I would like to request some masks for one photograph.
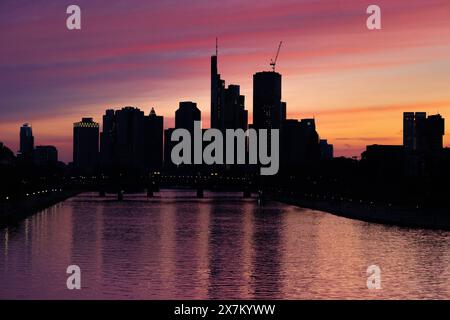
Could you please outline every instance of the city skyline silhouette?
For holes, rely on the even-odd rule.
[[[148,113],[153,106],[166,120],[166,127],[173,127],[173,112],[179,101],[195,101],[202,111],[204,126],[209,127],[209,91],[208,58],[214,51],[214,39],[219,36],[220,67],[222,76],[230,84],[238,83],[246,100],[246,107],[252,120],[252,73],[271,70],[270,64],[280,40],[284,41],[277,68],[284,78],[282,98],[288,103],[288,118],[316,118],[322,135],[334,145],[336,155],[359,156],[370,143],[401,144],[401,112],[406,111],[424,111],[430,114],[440,113],[447,119],[450,102],[447,87],[449,71],[447,36],[450,31],[446,26],[448,2],[436,0],[429,3],[425,9],[416,0],[403,7],[388,1],[380,1],[387,27],[377,31],[368,30],[365,26],[367,15],[362,1],[350,1],[343,4],[338,1],[314,5],[302,1],[264,4],[256,7],[253,2],[222,8],[218,1],[196,8],[179,7],[175,12],[170,4],[158,4],[135,0],[126,6],[108,7],[101,1],[80,1],[80,6],[92,14],[83,18],[83,30],[71,33],[58,19],[59,11],[50,5],[40,9],[30,4],[11,5],[9,14],[0,20],[1,30],[9,30],[3,37],[5,45],[0,53],[2,58],[1,95],[0,126],[1,140],[14,151],[18,150],[17,128],[25,122],[31,123],[38,138],[37,144],[55,145],[60,152],[61,159],[68,163],[71,159],[71,124],[83,116],[92,117],[99,122],[104,110],[130,105],[138,107]],[[128,21],[133,16],[134,23],[126,26],[115,21]],[[147,18],[156,10],[160,14],[152,20]],[[221,8],[215,16],[209,16],[209,11]],[[101,11],[111,22],[105,24]],[[187,19],[195,11],[198,18]],[[14,20],[20,10],[21,21]]]
[[[17,310],[21,300],[114,300],[100,308],[125,317],[131,314],[119,300],[147,300],[129,305],[135,312],[141,305],[152,318],[221,318],[226,317],[287,319],[303,310],[305,300],[441,300],[450,299],[450,204],[447,197],[450,178],[450,135],[446,134],[450,113],[450,0],[326,0],[201,0],[79,0],[72,2],[57,0],[0,0],[0,300],[20,300],[11,306]],[[333,301],[324,309],[306,301],[316,315],[341,305]],[[42,304],[34,303],[30,310],[36,312]]]

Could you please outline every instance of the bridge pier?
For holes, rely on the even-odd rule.
[[[204,196],[204,192],[203,188],[197,188],[197,198],[203,198]]]
[[[104,190],[100,190],[99,193],[99,197],[105,197],[106,195],[105,191]]]
[[[263,205],[264,205],[265,200],[264,193],[261,189],[260,191],[259,189],[257,199],[258,205],[262,206]]]
[[[117,196],[117,200],[119,201],[123,201],[123,191],[118,191]]]

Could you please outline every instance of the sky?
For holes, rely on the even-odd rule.
[[[173,127],[175,111],[180,101],[195,101],[201,109],[204,127],[209,127],[210,95],[210,56],[215,52],[215,38],[219,37],[219,71],[228,84],[240,84],[252,122],[252,75],[257,72],[270,70],[270,60],[274,57],[279,41],[283,42],[276,69],[283,75],[282,99],[287,102],[288,118],[315,118],[320,137],[335,145],[335,156],[358,156],[369,144],[402,144],[402,115],[404,111],[424,111],[432,114],[439,113],[450,121],[450,1],[446,0],[226,0],[158,0],[0,0],[0,140],[14,151],[18,150],[20,126],[24,123],[32,123],[36,145],[54,145],[58,148],[61,161],[72,161],[72,125],[83,117],[93,117],[99,123],[105,109],[135,106],[148,113],[152,107],[165,118],[165,127]],[[81,30],[68,30],[66,26],[66,7],[76,3],[81,9]],[[372,3],[381,7],[382,30],[369,30],[366,26],[367,8]],[[446,134],[445,145],[450,145],[450,139]]]

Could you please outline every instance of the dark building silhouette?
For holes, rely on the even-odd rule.
[[[218,62],[217,45],[216,48],[216,54],[213,56],[211,56],[211,128],[222,129],[224,121],[223,114],[224,91],[225,89],[225,81],[221,79],[220,74],[218,74]]]
[[[14,164],[15,160],[15,158],[14,153],[1,142],[0,143],[0,165],[3,166],[10,166]]]
[[[114,158],[114,147],[116,139],[115,124],[115,111],[111,109],[107,110],[103,116],[103,122],[102,131],[100,135],[100,156],[101,164],[103,168],[110,168],[113,166]]]
[[[226,129],[241,129],[246,130],[248,126],[248,114],[245,108],[245,97],[240,94],[240,86],[236,85],[229,85],[226,89],[225,83],[218,72],[218,61],[217,46],[216,48],[216,55],[211,57],[211,128],[219,129],[223,131]]]
[[[174,128],[171,128],[164,130],[164,167],[168,169],[173,169],[174,165],[171,160],[171,152],[176,142],[172,142],[171,139],[172,134],[175,129]]]
[[[157,115],[153,107],[149,115],[150,116],[145,117],[144,132],[144,162],[147,169],[154,170],[161,170],[163,163],[163,130],[163,117]]]
[[[189,131],[191,135],[192,142],[191,159],[191,163],[193,163],[194,157],[194,145],[193,141],[194,137],[193,135],[194,129],[194,121],[201,121],[201,112],[198,108],[196,103],[188,101],[189,102],[180,102],[178,108],[175,113],[175,129],[170,128],[165,130],[164,135],[164,163],[165,167],[169,169],[173,169],[174,165],[171,160],[171,155],[172,149],[177,142],[172,142],[171,139],[172,132],[176,129],[185,129]]]
[[[162,161],[163,118],[159,116],[152,110],[149,116],[145,116],[143,111],[133,107],[125,107],[120,110],[107,110],[103,118],[103,131],[101,134],[101,145],[100,150],[102,167],[107,170],[113,168],[127,170],[136,170],[140,171],[159,168]]]
[[[230,85],[225,89],[224,100],[224,116],[223,125],[220,129],[240,129],[247,130],[248,124],[248,113],[245,109],[245,97],[240,94],[240,86],[236,85]]]
[[[429,116],[424,112],[405,112],[403,118],[403,144],[406,155],[405,167],[407,176],[421,176],[428,175],[435,171],[436,162],[442,154],[443,148],[443,137],[445,133],[445,122],[441,115],[433,115]]]
[[[406,151],[413,151],[415,148],[415,113],[413,112],[405,112],[403,115],[403,145]]]
[[[116,162],[119,167],[138,169],[144,169],[144,112],[135,107],[126,107],[115,112],[115,137],[114,154]]]
[[[253,128],[257,130],[262,129],[276,129],[280,130],[280,151],[281,153],[296,142],[290,140],[291,135],[281,131],[286,118],[286,104],[281,101],[282,87],[282,75],[274,71],[269,72],[259,72],[253,75]],[[269,154],[273,152],[272,148],[271,135],[269,130],[267,147]],[[283,160],[283,153],[281,156],[281,165],[287,167],[295,165],[286,160]],[[284,156],[286,158],[292,156]]]
[[[260,72],[253,75],[253,124],[255,129],[281,129],[282,124],[286,116],[286,105],[281,100],[281,89],[282,81],[281,74],[274,72]]]
[[[75,169],[85,173],[93,173],[97,169],[99,160],[99,123],[94,122],[92,118],[82,118],[82,120],[73,124],[73,165]]]
[[[282,169],[292,170],[300,164],[300,156],[301,158],[300,149],[300,145],[299,141],[301,134],[301,130],[299,121],[295,119],[288,119],[284,121],[283,128],[283,134],[281,138],[281,159]]]
[[[445,129],[444,120],[440,114],[429,116],[424,112],[404,112],[403,139],[403,144],[406,151],[426,152],[433,151],[441,151],[443,147],[443,137],[445,133]]]
[[[443,148],[443,139],[445,132],[445,121],[440,114],[436,115],[432,115],[427,118],[425,130],[425,139],[426,143],[425,150],[427,152],[441,152]]]
[[[19,156],[22,160],[27,161],[31,161],[33,156],[34,144],[34,138],[32,130],[32,127],[27,123],[25,123],[20,129],[20,145]]]
[[[325,139],[321,139],[319,143],[320,149],[320,155],[321,159],[326,160],[328,160],[333,159],[334,155],[334,148],[332,144],[329,144],[327,140]]]
[[[194,121],[201,121],[201,111],[197,108],[197,104],[193,102],[187,101],[189,102],[180,102],[178,108],[175,113],[175,129],[181,128],[186,129],[192,133],[194,128]]]
[[[315,119],[301,119],[299,124],[300,126],[300,156],[301,162],[312,163],[320,159],[320,155],[319,136],[316,130]]]
[[[37,146],[35,149],[33,154],[34,162],[37,166],[56,166],[58,162],[58,152],[55,146]]]
[[[361,161],[369,174],[381,179],[385,177],[401,176],[404,172],[405,157],[404,148],[403,146],[391,145],[371,145],[366,147],[366,151],[362,153]]]
[[[403,144],[407,152],[418,151],[422,151],[425,149],[426,141],[425,133],[426,129],[426,125],[427,117],[425,112],[405,112],[403,120]]]
[[[303,119],[299,121],[294,119],[288,119],[283,122],[281,141],[281,156],[282,166],[286,169],[291,170],[298,169],[299,166],[307,164],[311,164],[320,159],[321,153],[319,142],[319,136],[316,130],[315,121],[314,119]]]
[[[216,54],[211,57],[211,128],[219,129],[224,132],[228,129],[238,129],[247,130],[248,126],[248,113],[245,109],[245,96],[240,93],[240,85],[233,85],[225,86],[225,81],[223,80],[218,72],[218,62],[217,43],[216,45]],[[231,169],[231,166],[222,166],[218,165],[213,169],[216,170]],[[237,146],[234,151],[235,157],[235,162],[237,159]],[[224,157],[226,157],[226,150],[223,150]],[[233,165],[233,170],[237,169]]]

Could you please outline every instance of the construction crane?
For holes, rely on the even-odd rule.
[[[280,41],[276,55],[274,59],[271,59],[270,65],[272,68],[273,72],[275,72],[276,64],[280,51],[282,45],[282,41]]]

